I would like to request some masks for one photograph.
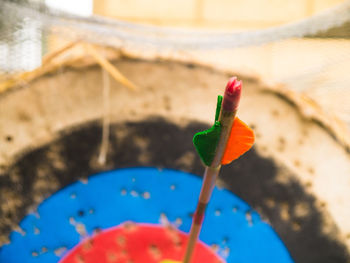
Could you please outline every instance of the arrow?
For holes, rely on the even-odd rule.
[[[249,127],[236,117],[238,107],[242,88],[242,82],[238,81],[236,77],[232,77],[227,84],[223,98],[218,96],[216,112],[214,125],[208,130],[195,134],[193,141],[195,147],[201,159],[205,165],[205,170],[204,177],[197,207],[192,220],[192,224],[183,263],[189,263],[192,257],[194,248],[198,238],[202,225],[206,208],[211,196],[215,183],[217,177],[219,173],[221,166],[228,164],[242,155],[251,148],[254,142],[254,133]]]

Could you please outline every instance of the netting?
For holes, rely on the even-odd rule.
[[[168,57],[181,57],[190,60],[199,60],[221,68],[257,74],[266,80],[284,84],[290,89],[307,94],[311,98],[322,106],[327,111],[350,124],[350,107],[347,101],[350,94],[349,88],[350,78],[348,71],[350,64],[350,1],[346,1],[317,15],[295,22],[265,29],[240,32],[232,31],[226,31],[179,29],[137,24],[98,16],[82,17],[49,8],[37,1],[1,1],[0,6],[0,75],[5,76],[12,73],[31,70],[41,65],[41,57],[47,53],[49,44],[53,36],[70,41],[80,40],[105,46],[132,51],[145,56],[152,54]]]

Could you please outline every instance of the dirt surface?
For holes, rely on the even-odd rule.
[[[56,74],[42,77],[29,85],[0,97],[0,206],[0,220],[1,242],[5,242],[9,233],[27,212],[35,210],[36,205],[55,191],[68,184],[98,171],[125,167],[142,165],[180,169],[200,175],[203,171],[203,167],[193,149],[192,138],[194,133],[209,126],[213,121],[217,94],[221,93],[230,75],[200,66],[170,62],[152,62],[124,59],[114,64],[141,88],[138,92],[132,92],[112,81],[110,98],[111,136],[106,166],[100,167],[96,162],[101,147],[102,75],[98,66],[78,70],[62,69]],[[257,80],[243,76],[244,90],[239,116],[255,130],[257,141],[253,150],[231,165],[223,168],[220,184],[241,197],[261,213],[282,238],[296,262],[350,262],[348,250],[350,235],[349,213],[350,157],[346,150],[320,124],[304,118],[290,102],[268,90]]]

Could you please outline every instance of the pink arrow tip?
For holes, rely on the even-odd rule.
[[[237,110],[238,107],[241,94],[242,86],[242,82],[238,81],[236,77],[231,77],[226,86],[222,106],[224,111],[228,111],[231,112]]]

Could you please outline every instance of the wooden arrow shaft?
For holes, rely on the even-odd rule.
[[[192,224],[183,263],[190,263],[194,250],[202,225],[206,208],[208,203],[210,199],[215,185],[216,179],[219,173],[221,166],[221,160],[225,151],[227,142],[230,135],[231,130],[233,123],[235,117],[236,111],[230,112],[221,111],[219,119],[222,127],[219,141],[216,150],[215,156],[211,165],[205,169],[204,177],[197,207],[192,220]]]
[[[197,239],[198,239],[204,217],[205,212],[214,187],[216,179],[220,169],[220,165],[218,169],[214,169],[210,167],[206,167],[205,171],[204,178],[200,195],[196,210],[194,214],[188,242],[187,245],[185,256],[183,260],[184,263],[189,263],[191,260],[196,243]]]
[[[220,114],[219,121],[221,124],[221,132],[219,141],[216,149],[215,156],[212,163],[211,163],[210,167],[215,169],[219,168],[220,170],[221,162],[222,158],[224,154],[228,140],[230,136],[231,130],[234,120],[236,113],[236,111],[232,112],[227,112],[222,110]]]

